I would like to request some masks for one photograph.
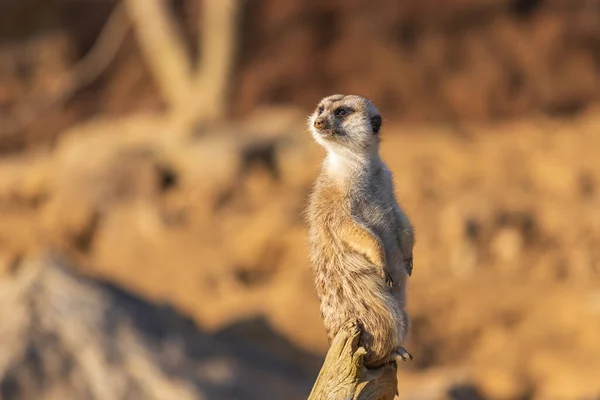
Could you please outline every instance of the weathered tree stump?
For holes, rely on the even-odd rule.
[[[369,370],[363,364],[363,360],[366,350],[358,345],[361,332],[356,322],[350,321],[337,334],[331,344],[320,372],[309,396],[308,400],[393,400],[397,391],[397,384],[396,367],[391,365],[375,370]]]

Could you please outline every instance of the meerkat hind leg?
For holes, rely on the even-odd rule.
[[[393,357],[396,358],[400,357],[404,361],[412,360],[413,358],[411,354],[403,347],[398,347],[392,354]]]
[[[411,360],[413,359],[412,355],[403,347],[397,347],[386,359],[383,364],[388,364],[397,361],[398,359],[402,359],[402,361],[406,361]]]

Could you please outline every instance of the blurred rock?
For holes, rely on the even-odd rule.
[[[62,260],[50,255],[41,255],[23,260],[14,279],[0,282],[0,314],[2,318],[0,329],[0,397],[5,400],[77,398],[100,399],[233,399],[242,398],[251,399],[276,398],[299,399],[305,398],[320,364],[320,358],[300,352],[263,325],[257,337],[253,339],[245,327],[238,333],[226,331],[214,337],[197,329],[192,322],[180,316],[171,308],[145,302],[109,284],[87,278],[74,273]],[[280,343],[279,349],[269,346],[256,347],[253,343],[266,335]]]

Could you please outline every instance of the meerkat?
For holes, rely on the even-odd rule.
[[[323,98],[308,119],[309,130],[314,140],[324,148],[327,154],[309,197],[305,215],[308,223],[309,256],[315,279],[315,289],[320,301],[321,314],[330,343],[345,322],[352,319],[358,322],[362,330],[360,345],[367,350],[364,360],[366,368],[376,368],[400,358],[406,361],[413,358],[402,346],[407,333],[409,322],[405,307],[406,278],[412,274],[414,238],[413,226],[397,202],[393,186],[392,174],[380,157],[379,148],[382,119],[378,110],[370,100],[361,96],[336,94]]]

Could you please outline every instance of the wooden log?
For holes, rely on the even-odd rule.
[[[337,334],[331,344],[320,372],[309,396],[308,400],[393,400],[397,391],[397,383],[396,368],[393,364],[373,370],[365,368],[363,361],[366,350],[358,345],[361,333],[356,321],[349,321]]]

